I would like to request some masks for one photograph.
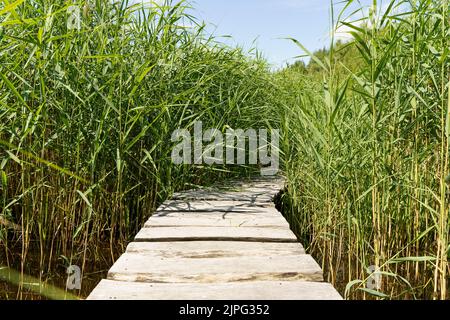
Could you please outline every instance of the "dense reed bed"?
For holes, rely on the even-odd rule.
[[[351,14],[351,0],[345,1],[332,10],[334,30],[345,27],[354,39],[344,43],[333,40],[330,48],[313,54],[309,65],[298,64],[273,73],[263,59],[223,45],[205,34],[204,26],[187,13],[187,2],[148,3],[145,8],[122,1],[97,0],[76,2],[82,12],[81,30],[67,29],[67,11],[72,1],[37,0],[33,1],[3,1],[0,8],[0,279],[5,266],[14,267],[30,281],[54,282],[53,277],[64,277],[64,266],[78,263],[86,274],[107,269],[158,204],[176,190],[202,185],[228,177],[250,175],[258,168],[242,166],[175,166],[171,160],[170,134],[177,128],[192,129],[194,121],[202,120],[204,128],[280,128],[283,171],[287,178],[287,188],[282,199],[284,212],[300,239],[324,268],[326,277],[348,298],[447,299],[449,290],[449,153],[450,119],[449,60],[450,46],[449,9],[447,0],[393,1],[381,7],[374,1],[372,9],[357,19],[358,13]],[[24,298],[20,275],[14,272],[18,294],[10,294],[6,298]],[[369,272],[379,268],[380,283]],[[61,292],[53,290],[50,298]]]
[[[175,190],[208,183],[227,176],[252,172],[252,168],[216,166],[174,166],[171,160],[171,133],[178,128],[191,129],[195,120],[202,120],[205,128],[228,128],[266,127],[272,117],[266,104],[270,103],[273,91],[266,63],[257,57],[250,57],[238,49],[225,47],[203,33],[204,26],[186,13],[187,3],[167,1],[162,5],[150,2],[143,6],[121,1],[98,0],[77,2],[82,14],[80,30],[67,28],[68,10],[73,1],[4,1],[0,11],[0,177],[0,231],[1,265],[10,266],[45,280],[55,269],[55,263],[61,265],[78,264],[84,270],[111,264],[159,203]]]
[[[345,1],[343,11],[333,13],[335,31],[345,26],[354,39],[346,44],[335,42],[331,49],[313,56],[309,67],[288,68],[279,74],[286,87],[284,131],[289,133],[284,149],[286,154],[285,162],[289,188],[284,200],[285,207],[299,235],[327,270],[327,279],[338,286],[343,294],[350,298],[447,299],[449,289],[449,174],[450,94],[449,90],[450,48],[449,1],[393,1],[377,8],[377,0],[364,19],[357,19],[358,13],[352,15],[348,7],[354,1]],[[371,272],[379,267],[379,286]]]

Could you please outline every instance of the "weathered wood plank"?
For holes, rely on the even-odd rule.
[[[178,213],[174,215],[170,213],[164,216],[153,216],[146,222],[145,227],[175,227],[190,226],[233,227],[264,227],[285,228],[289,228],[289,224],[287,222],[280,214],[272,216],[263,216],[259,217],[254,215],[250,215],[239,213],[226,214],[221,213],[211,214],[200,214],[193,212],[191,213]]]
[[[284,180],[262,177],[252,180],[227,183],[228,189],[218,188],[205,188],[176,193],[172,200],[166,201],[148,221],[136,236],[135,241],[128,246],[126,253],[119,258],[108,273],[108,280],[103,280],[91,294],[88,299],[176,299],[197,300],[206,299],[225,300],[306,299],[343,299],[332,286],[323,282],[322,270],[310,255],[306,255],[286,221],[276,209],[273,200],[284,185]]]
[[[265,211],[273,212],[273,210],[276,210],[274,205],[271,203],[252,203],[248,201],[221,201],[207,200],[203,201],[173,200],[168,200],[163,203],[158,209],[156,213],[168,211],[189,212],[196,211],[211,212],[236,212],[261,213]]]
[[[286,228],[252,227],[151,227],[149,228],[144,228],[136,235],[135,240],[139,242],[170,241],[247,241],[270,242],[298,242],[292,231]]]
[[[262,257],[273,256],[289,256],[306,254],[303,246],[299,243],[263,243],[259,242],[217,241],[194,241],[190,242],[133,242],[128,245],[126,253],[146,254],[150,254],[157,258],[199,258],[222,257],[243,257],[258,256]]]
[[[207,187],[191,188],[194,189],[200,189],[204,190],[219,189],[227,191],[240,191],[243,189],[253,187],[270,187],[275,188],[279,190],[283,189],[285,185],[285,179],[281,177],[264,177],[258,176],[260,177],[255,177],[247,179],[235,180],[229,180],[221,182],[219,186]]]
[[[224,201],[249,201],[255,203],[261,202],[266,203],[272,202],[276,193],[271,194],[260,189],[258,190],[250,191],[246,190],[242,192],[225,192],[218,190],[213,191],[211,190],[193,190],[187,191],[180,193],[175,193],[172,198],[174,200],[201,200]]]
[[[253,177],[248,179],[234,180],[230,180],[226,183],[229,185],[242,186],[247,186],[274,185],[281,189],[284,187],[285,183],[285,179],[282,177],[264,177],[261,176],[257,177]]]
[[[310,255],[278,256],[272,256],[260,257],[256,256],[246,257],[237,257],[187,258],[156,258],[153,254],[135,253],[124,253],[108,272],[108,279],[112,280],[136,282],[148,282],[169,283],[190,282],[207,283],[216,282],[280,280],[287,281],[297,280],[316,281],[323,281],[322,270]]]
[[[153,214],[151,218],[174,217],[186,218],[191,217],[196,217],[209,218],[216,217],[224,219],[230,219],[237,218],[248,219],[271,218],[275,218],[280,217],[284,219],[278,210],[274,207],[266,207],[264,208],[256,207],[254,211],[234,212],[236,211],[216,211],[212,210],[198,211],[177,211],[173,210],[163,211],[158,211]]]
[[[89,295],[88,300],[343,300],[339,294],[330,284],[326,283],[299,281],[261,281],[206,284],[198,283],[176,284],[125,282],[106,280],[102,280],[93,292]]]
[[[280,192],[280,186],[273,184],[266,184],[260,185],[256,184],[254,185],[237,186],[234,190],[217,188],[194,189],[175,193],[172,197],[172,200],[204,200],[227,201],[239,201],[262,202],[273,202],[274,197]]]

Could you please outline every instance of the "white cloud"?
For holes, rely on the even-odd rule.
[[[355,30],[349,26],[342,24],[340,24],[337,29],[332,29],[331,33],[334,33],[334,36],[335,40],[348,41],[352,39],[353,39],[353,37],[350,32],[355,31]],[[356,27],[360,27],[367,22],[366,20],[362,20],[354,21],[347,20],[346,23],[353,25]]]
[[[368,18],[370,10],[373,6],[366,6],[361,8],[356,12],[355,12],[350,16],[345,17],[342,21],[348,24],[350,24],[356,27],[360,27],[364,25],[371,27],[373,24],[372,20]],[[330,34],[334,34],[335,40],[339,40],[346,41],[353,39],[351,32],[355,30],[349,26],[339,22],[337,29],[335,30],[333,26]],[[382,3],[378,6],[373,20],[376,24],[380,22],[381,18],[387,11],[389,7],[390,1],[386,3]],[[389,15],[394,15],[399,13],[405,8],[401,6],[394,6],[389,13]]]

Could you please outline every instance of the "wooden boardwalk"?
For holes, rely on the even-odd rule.
[[[338,300],[342,298],[330,284],[323,282],[323,274],[321,269],[311,256],[307,254],[290,229],[288,223],[276,209],[273,200],[283,186],[283,180],[258,178],[247,182],[231,183],[231,187],[212,188],[188,191],[175,194],[171,200],[165,202],[147,222],[124,253],[109,270],[107,279],[101,281],[88,298],[92,300],[104,299],[197,300],[207,299],[214,300]]]

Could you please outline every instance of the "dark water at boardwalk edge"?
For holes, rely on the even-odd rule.
[[[24,288],[19,288],[18,283],[12,283],[3,278],[0,272],[0,300],[13,300],[17,299],[26,300],[47,300],[48,298],[43,295],[39,294],[39,276],[43,285],[55,287],[66,291],[66,286],[68,277],[67,270],[69,263],[62,257],[53,260],[49,265],[47,261],[41,271],[38,250],[28,252],[24,267],[24,275],[29,275],[35,278],[31,286],[36,288],[36,290],[32,290]],[[67,290],[67,293],[77,296],[81,299],[85,299],[100,281],[105,278],[109,269],[113,263],[110,250],[105,248],[97,251],[96,256],[87,258],[82,273],[81,290]],[[20,251],[16,250],[9,255],[10,268],[20,272]],[[5,248],[0,247],[0,267],[6,267]],[[72,265],[83,267],[82,259],[73,259]],[[115,253],[116,258],[121,253]]]

